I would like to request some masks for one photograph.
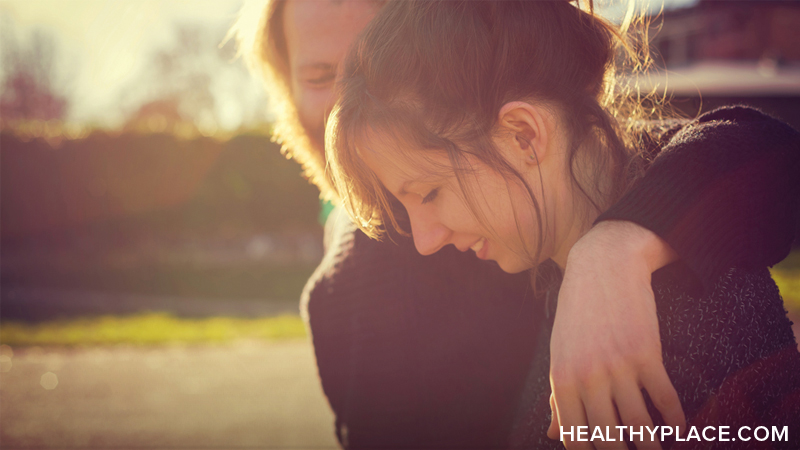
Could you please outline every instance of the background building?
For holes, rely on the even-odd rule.
[[[659,70],[642,82],[646,89],[657,85],[674,96],[674,106],[690,115],[726,104],[741,103],[752,105],[780,117],[800,129],[800,27],[800,1],[717,1],[701,0],[690,7],[668,10],[653,19],[651,26],[651,49]]]

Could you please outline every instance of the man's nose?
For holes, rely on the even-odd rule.
[[[417,251],[423,255],[429,255],[435,253],[445,245],[447,244],[452,232],[451,230],[442,224],[435,215],[427,211],[420,211],[415,213],[409,212],[412,235]]]

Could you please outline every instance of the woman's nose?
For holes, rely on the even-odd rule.
[[[429,255],[436,252],[448,243],[452,231],[441,223],[431,212],[421,211],[415,213],[409,212],[412,235],[417,251],[423,255]]]

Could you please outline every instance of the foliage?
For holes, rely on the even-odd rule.
[[[59,88],[56,73],[57,47],[53,35],[40,30],[33,32],[27,45],[20,43],[15,35],[12,24],[4,17],[3,20],[5,29],[0,37],[3,41],[2,50],[3,79],[0,94],[0,119],[4,124],[27,120],[55,121],[64,119],[68,109],[68,101]]]
[[[26,140],[4,130],[0,136],[2,198],[3,238],[26,236],[63,231],[112,234],[124,239],[133,236],[183,236],[187,234],[242,233],[276,232],[291,230],[316,230],[319,205],[315,189],[302,179],[297,165],[280,155],[278,147],[264,135],[240,135],[225,141],[200,136],[190,139],[181,139],[169,134],[108,133],[94,132],[81,139],[46,140],[39,138]]]
[[[236,57],[234,42],[224,40],[229,24],[220,27],[195,23],[179,23],[174,25],[171,41],[164,46],[153,50],[149,56],[143,70],[121,91],[118,103],[127,116],[125,129],[143,129],[151,131],[168,131],[187,124],[204,134],[210,134],[222,129],[240,129],[243,125],[267,122],[267,101],[263,88]]]

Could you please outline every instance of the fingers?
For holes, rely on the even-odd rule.
[[[619,431],[616,427],[619,423],[616,409],[612,400],[612,393],[610,388],[602,388],[600,389],[595,389],[593,393],[587,393],[585,407],[589,425],[590,425],[589,431],[592,443],[597,450],[626,450],[627,446],[624,441],[620,439]]]
[[[550,398],[551,418],[549,427],[547,432],[547,436],[551,439],[559,439],[559,422],[557,416],[555,400],[554,396],[551,392]]]
[[[630,371],[616,371],[613,375],[601,379],[585,378],[581,384],[569,383],[554,384],[553,393],[550,397],[550,405],[553,413],[547,436],[555,440],[564,437],[564,445],[569,449],[626,449],[626,444],[620,440],[619,424],[625,426],[623,436],[633,442],[638,450],[660,450],[659,434],[649,413],[641,388],[647,389],[665,421],[671,427],[681,426],[685,429],[685,420],[679,398],[662,365],[640,368],[640,373],[634,374]],[[579,436],[577,427],[583,427],[584,433]],[[560,426],[565,429],[562,435]]]
[[[639,426],[653,426],[641,390],[645,388],[668,426],[684,426],[685,419],[678,396],[663,367],[661,342],[655,300],[651,285],[651,271],[670,261],[669,257],[656,263],[650,257],[662,253],[648,244],[625,248],[618,247],[619,238],[604,239],[601,228],[595,228],[574,245],[570,251],[558,297],[558,305],[551,335],[550,350],[551,364],[550,371],[553,394],[551,404],[554,414],[548,432],[549,437],[561,438],[560,427],[566,432],[572,427],[583,426],[600,427],[624,425],[626,438],[632,430],[640,448],[660,448],[645,429],[638,435]],[[598,439],[588,443],[598,447],[616,445],[607,436],[604,443]],[[614,428],[615,440],[619,440],[619,429]],[[564,442],[569,450],[580,447]],[[589,439],[595,428],[589,428]]]
[[[625,436],[631,439],[638,450],[661,450],[658,433],[651,434],[650,431],[655,430],[652,419],[648,412],[644,398],[637,384],[633,379],[627,382],[618,382],[615,386],[614,393],[614,400],[616,404],[620,419],[626,427]]]
[[[686,426],[686,422],[684,413],[677,392],[669,378],[663,365],[659,364],[648,369],[644,369],[640,375],[642,386],[648,393],[655,406],[659,411],[666,424],[673,427],[679,426],[684,430]]]
[[[579,436],[577,432],[579,427],[583,427],[584,433],[588,430],[588,424],[582,401],[577,392],[564,391],[560,394],[555,390],[551,396],[551,405],[555,405],[555,412],[559,423],[559,427],[563,426],[565,432],[570,434],[565,434],[562,442],[568,450],[592,450],[594,448],[589,438],[591,434],[583,434]],[[560,427],[555,430],[555,439],[561,439]]]

